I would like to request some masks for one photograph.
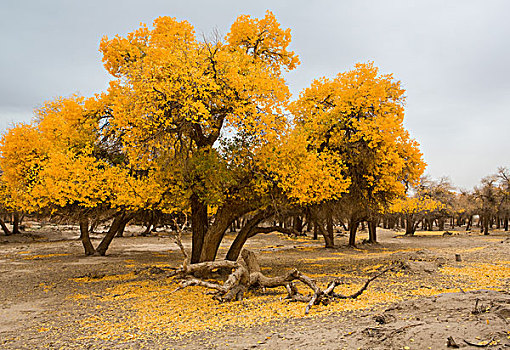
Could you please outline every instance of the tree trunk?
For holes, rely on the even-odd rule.
[[[326,223],[326,235],[324,236],[325,240],[325,244],[326,248],[334,248],[334,229],[332,213],[331,209],[329,209],[327,214]]]
[[[145,236],[144,237],[149,235],[151,231],[152,227],[152,224],[149,222],[146,226],[145,232],[144,230],[141,234],[141,236]]]
[[[504,231],[508,231],[509,224],[509,220],[508,217],[505,217],[504,220]]]
[[[432,219],[427,219],[427,227],[428,225],[427,230],[429,231],[433,231],[433,226],[434,220]]]
[[[7,236],[11,235],[11,231],[8,228],[5,223],[1,218],[0,221],[0,225],[2,229],[3,230],[5,235]]]
[[[466,231],[469,231],[470,230],[472,225],[473,217],[474,216],[470,215],[467,222],[466,227]]]
[[[96,252],[90,240],[89,233],[89,222],[88,218],[81,218],[79,223],[80,227],[80,238],[82,242],[85,252],[86,255],[92,255]]]
[[[146,227],[145,231],[140,234],[145,237],[146,236],[150,235],[150,234],[155,227],[157,223],[156,222],[156,216],[154,212],[151,212],[147,214],[149,217],[145,223],[144,221],[144,226]]]
[[[396,219],[394,218],[389,218],[387,223],[387,227],[385,228],[393,230],[395,227]]]
[[[318,220],[317,219],[316,223],[318,231],[323,235],[325,242],[325,247],[328,248],[334,248],[334,237],[329,235],[327,231],[328,230],[325,230],[322,223]]]
[[[489,235],[489,227],[490,221],[488,217],[486,215],[483,220],[483,224],[482,226],[484,235]]]
[[[15,211],[13,214],[13,225],[12,234],[19,234],[20,232],[19,225],[20,221],[20,217],[19,212]]]
[[[196,263],[201,261],[201,255],[205,237],[208,229],[208,223],[207,206],[196,194],[192,194],[190,199],[191,205],[191,217],[192,239],[192,246],[191,263]]]
[[[128,220],[124,220],[120,225],[117,231],[116,236],[117,237],[123,237],[123,234],[125,230],[125,228],[128,222]]]
[[[377,230],[377,223],[376,219],[375,219],[368,221],[368,225],[369,237],[368,242],[371,243],[376,243],[377,241],[376,228]]]
[[[244,245],[249,237],[252,230],[259,222],[251,224],[249,220],[241,229],[232,243],[226,255],[225,259],[231,261],[236,261]]]
[[[218,210],[214,221],[207,231],[204,238],[199,262],[214,261],[216,257],[218,249],[226,231],[235,219],[247,212],[247,209],[243,212],[238,212],[238,210],[242,210],[242,208],[236,208],[232,205],[225,204],[220,208]]]
[[[104,256],[110,244],[117,233],[123,224],[127,223],[127,219],[126,214],[122,213],[115,216],[115,217],[108,231],[100,243],[96,250],[99,255]]]
[[[293,226],[294,230],[301,234],[303,230],[303,220],[301,216],[297,215],[294,218]]]
[[[251,237],[251,234],[258,224],[269,217],[275,213],[272,209],[267,209],[255,214],[252,218],[247,220],[244,225],[240,230],[230,247],[228,252],[226,256],[226,260],[232,261],[236,261],[238,259],[244,245],[248,238]]]
[[[412,216],[407,216],[406,219],[406,230],[405,235],[414,235],[416,226],[415,227],[414,220],[410,217]]]
[[[305,230],[305,232],[311,232],[313,229],[313,221],[309,212],[309,210],[306,210],[305,213],[304,222],[305,220],[305,225],[303,226],[303,230]],[[306,226],[306,230],[305,228]]]
[[[313,238],[314,240],[318,240],[319,229],[317,220],[313,220]]]
[[[439,231],[443,231],[444,229],[445,224],[445,220],[444,218],[440,218],[437,220],[438,224],[438,229]]]
[[[353,220],[355,219],[350,219],[349,222],[349,246],[353,246],[354,248],[356,241],[356,234],[359,223],[360,222]]]

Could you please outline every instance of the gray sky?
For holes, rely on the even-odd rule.
[[[479,1],[376,1],[239,1],[194,1],[60,0],[31,1],[15,0],[2,0],[0,4],[0,131],[18,121],[30,121],[33,109],[47,100],[76,93],[87,96],[105,90],[109,77],[102,65],[98,47],[102,35],[125,34],[137,28],[140,22],[151,24],[156,17],[167,15],[190,21],[199,33],[217,29],[224,35],[240,13],[262,18],[267,9],[273,11],[282,25],[291,28],[293,37],[292,48],[300,55],[301,65],[286,77],[295,96],[315,78],[335,75],[339,72],[351,69],[356,62],[374,61],[383,73],[391,73],[402,82],[407,91],[406,126],[421,145],[428,166],[427,173],[434,177],[449,176],[458,187],[471,188],[484,176],[496,171],[498,166],[510,166],[510,152],[506,152],[508,141],[506,133],[510,125],[510,46],[507,42],[510,35],[510,1]]]

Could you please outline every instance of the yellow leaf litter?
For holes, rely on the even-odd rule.
[[[160,335],[177,338],[187,334],[208,330],[213,331],[232,326],[246,327],[284,319],[322,316],[337,312],[358,310],[401,300],[409,296],[428,296],[459,291],[459,285],[465,290],[502,288],[510,277],[510,266],[506,261],[500,264],[476,263],[465,264],[461,267],[443,267],[440,274],[444,279],[443,283],[426,289],[411,281],[399,284],[407,289],[397,288],[397,283],[375,281],[359,298],[352,300],[342,300],[326,306],[314,306],[310,315],[304,316],[305,303],[290,303],[284,300],[286,294],[284,287],[264,293],[249,293],[243,301],[220,304],[205,293],[207,289],[200,287],[190,287],[173,293],[177,285],[172,279],[157,280],[127,281],[134,276],[130,274],[107,276],[102,279],[75,279],[76,282],[93,282],[102,280],[119,281],[118,285],[106,289],[99,300],[85,299],[81,294],[75,298],[76,302],[102,302],[97,304],[97,314],[81,321],[85,336],[107,339],[129,340],[145,335]],[[337,287],[336,291],[343,294],[348,294],[358,289],[362,283],[360,278],[360,283],[347,284]],[[403,273],[386,274],[387,279],[402,279]],[[304,287],[300,287],[301,292],[309,293]]]

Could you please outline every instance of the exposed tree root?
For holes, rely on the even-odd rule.
[[[304,314],[308,314],[312,306],[320,304],[326,305],[336,300],[343,299],[354,299],[360,296],[368,287],[370,283],[387,272],[402,269],[402,264],[392,265],[369,278],[359,290],[350,295],[343,295],[334,292],[335,288],[343,283],[339,278],[328,284],[327,288],[323,290],[319,288],[314,280],[295,269],[283,275],[274,277],[268,277],[262,274],[257,260],[253,252],[243,249],[239,258],[236,262],[226,260],[191,264],[185,264],[175,273],[184,279],[176,290],[192,286],[200,286],[214,290],[214,299],[224,302],[241,300],[248,289],[260,288],[264,290],[268,288],[285,287],[288,293],[287,300],[307,303]],[[206,276],[219,269],[232,269],[231,273],[223,284],[214,282],[205,281],[194,276]],[[311,293],[307,295],[300,294],[295,284],[297,280],[310,288]]]

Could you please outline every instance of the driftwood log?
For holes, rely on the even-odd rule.
[[[343,283],[340,279],[334,279],[324,290],[320,289],[314,280],[295,269],[283,275],[272,277],[268,277],[262,274],[259,264],[254,253],[244,248],[236,262],[226,260],[189,264],[186,257],[184,264],[174,273],[183,280],[175,291],[191,286],[201,286],[213,290],[213,298],[221,302],[226,302],[238,300],[242,300],[246,291],[250,289],[260,288],[264,290],[268,288],[285,287],[288,294],[286,299],[290,301],[303,302],[307,303],[304,314],[308,314],[313,305],[322,304],[326,305],[336,300],[343,299],[354,299],[358,297],[367,289],[369,284],[377,278],[389,271],[400,269],[402,265],[392,265],[369,278],[359,290],[350,295],[343,295],[334,292],[335,288]],[[212,272],[228,268],[232,271],[224,283],[206,281],[195,276],[210,276]],[[295,282],[301,282],[312,291],[307,295],[300,294],[296,286]]]

